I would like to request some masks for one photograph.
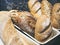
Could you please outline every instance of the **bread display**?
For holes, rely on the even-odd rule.
[[[55,3],[57,4],[54,4],[52,11],[51,22],[53,27],[57,29],[60,29],[60,3]]]
[[[28,0],[28,4],[27,2],[29,9],[28,11],[16,10],[2,11],[0,11],[0,37],[4,43],[4,45],[36,45],[34,42],[34,41],[40,43],[38,42],[46,43],[48,40],[49,39],[51,38],[52,40],[52,36],[54,39],[53,35],[54,37],[56,32],[54,32],[53,28],[60,29],[60,3],[58,3],[54,4],[54,6],[47,0],[41,0],[41,2],[38,0]],[[30,38],[31,38],[31,40],[27,39]],[[37,41],[35,41],[36,38]],[[22,4],[21,5],[24,7]]]

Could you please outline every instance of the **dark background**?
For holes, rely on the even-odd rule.
[[[22,10],[29,11],[27,4],[28,0],[0,0],[0,10],[8,10],[15,9]],[[59,3],[60,1],[60,0],[47,0],[51,3],[52,3],[53,6],[55,3]],[[42,0],[37,0],[40,1]]]
[[[0,0],[0,11],[3,10],[7,10],[16,9],[22,11],[29,11],[29,9],[27,5],[28,0]],[[60,35],[54,39],[46,44],[44,45],[60,45]],[[55,3],[59,3],[60,1],[60,0],[47,0],[51,3],[52,3],[53,6]],[[40,1],[42,0],[37,0]]]

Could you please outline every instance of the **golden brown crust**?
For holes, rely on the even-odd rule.
[[[33,3],[31,9],[30,6],[31,4],[29,3],[33,1],[31,0],[29,0],[28,5],[31,13],[35,18],[37,21],[35,27],[35,38],[40,41],[44,40],[51,34],[52,30],[50,22],[51,9],[52,5],[46,0],[42,0],[42,3],[39,2],[34,0],[35,1],[34,5]],[[49,27],[46,29],[45,29],[48,25]],[[45,31],[44,32],[44,30],[45,30]],[[40,33],[41,32],[43,33]]]
[[[51,12],[52,4],[46,0],[42,0],[41,5],[41,7],[42,15],[46,15],[50,16],[51,14]]]
[[[51,22],[53,27],[59,29],[60,29],[60,3],[56,3],[53,7],[52,11]]]
[[[37,0],[29,0],[28,5],[30,9],[31,9],[35,2],[37,2]]]
[[[28,33],[32,36],[34,36],[34,32],[36,20],[34,18],[30,13],[26,11],[22,11],[22,13],[21,11],[19,15],[17,11],[17,17],[16,15],[12,17],[11,17],[14,22],[18,21],[17,22],[16,25],[17,25],[23,30]]]
[[[47,37],[51,34],[52,30],[50,22],[51,21],[46,19],[50,19],[44,15],[39,17],[41,18],[37,20],[35,27],[35,38],[40,41],[45,41],[43,40],[48,39]],[[49,24],[48,25],[48,23],[49,23]],[[47,24],[47,25],[46,26],[46,24]],[[47,27],[47,28],[46,29],[46,27]]]
[[[6,24],[4,28],[2,36],[3,40],[6,45],[9,43],[10,39],[14,37],[16,34],[17,36],[17,33],[14,27],[13,28],[13,24],[10,19],[6,22]]]
[[[15,36],[8,45],[24,45],[21,40],[19,36]]]
[[[40,17],[41,14],[41,9],[40,9],[41,8],[41,3],[40,2],[38,2],[38,0],[33,0],[33,1],[32,0],[29,0],[28,4],[31,14],[34,16],[35,19],[37,19],[38,17]],[[30,6],[33,6],[30,8]],[[33,1],[34,1],[34,2]],[[33,3],[33,4],[32,4]]]
[[[6,12],[0,12],[0,36],[4,43],[4,45],[35,45],[35,43],[33,42],[30,41],[32,40],[29,40],[23,35],[17,31],[17,28],[16,30],[11,19],[9,16],[10,15],[7,15],[11,13],[9,12],[10,13]],[[7,13],[8,13],[8,14],[7,14]]]

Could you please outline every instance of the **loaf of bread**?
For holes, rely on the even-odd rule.
[[[34,37],[34,32],[36,20],[34,18],[30,13],[26,11],[21,11],[23,12],[16,12],[14,16],[14,14],[11,14],[11,17],[15,24],[21,28],[21,30],[25,31],[26,32],[32,36]],[[12,13],[13,13],[13,12],[12,11]]]
[[[60,29],[60,3],[55,3],[57,4],[54,4],[52,11],[51,22],[53,27],[57,29]]]
[[[34,43],[29,40],[24,36],[20,33],[19,34],[16,28],[15,30],[15,28],[12,21],[10,16],[10,12],[6,11],[2,11],[1,13],[0,11],[0,36],[4,43],[4,45],[35,45],[35,43]]]
[[[50,20],[47,16],[44,15],[40,16],[40,17],[37,21],[35,27],[35,38],[40,41],[46,41],[44,40],[48,39],[52,32],[52,28],[51,25]]]

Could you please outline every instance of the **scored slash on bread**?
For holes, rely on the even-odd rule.
[[[37,1],[39,0],[29,0],[28,2],[28,6],[32,15],[37,19],[41,14],[41,3]],[[37,16],[37,14],[38,14],[38,15]]]
[[[28,4],[29,3],[28,6],[29,6],[29,8],[32,8],[32,6],[37,2],[37,0],[29,0]],[[31,5],[30,5],[31,4]]]
[[[31,9],[32,12],[35,13],[39,10],[41,6],[39,2],[36,2]]]

